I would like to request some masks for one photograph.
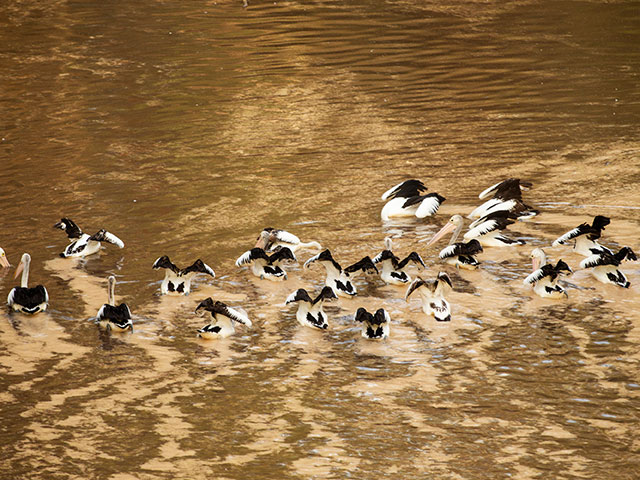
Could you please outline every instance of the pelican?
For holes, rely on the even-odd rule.
[[[189,295],[191,286],[191,281],[196,275],[200,273],[209,275],[215,279],[215,273],[213,269],[199,259],[195,261],[192,265],[183,269],[180,269],[170,261],[169,257],[165,255],[158,258],[151,268],[156,269],[165,268],[165,276],[161,286],[161,291],[162,295],[171,294]]]
[[[120,248],[124,248],[124,243],[118,237],[103,229],[92,235],[91,236],[82,232],[80,228],[71,220],[67,218],[63,218],[53,226],[66,232],[68,237],[72,241],[59,256],[64,258],[69,257],[84,257],[92,254],[98,252],[101,246],[101,242],[107,242],[115,245]]]
[[[9,293],[7,300],[8,305],[14,310],[27,314],[34,314],[45,311],[48,305],[49,299],[48,293],[45,287],[41,285],[29,288],[28,281],[31,258],[28,253],[24,253],[14,275],[15,279],[22,271],[21,283],[21,287],[14,287]]]
[[[435,214],[441,204],[445,201],[444,197],[436,193],[422,194],[427,191],[427,187],[419,180],[411,179],[394,186],[384,193],[381,197],[383,201],[388,201],[383,208],[381,212],[381,216],[382,220],[386,221],[393,217],[400,217],[415,216],[418,218],[423,218]]]
[[[0,268],[8,268],[11,266],[6,256],[4,249],[3,250],[0,246]]]
[[[606,250],[602,250],[584,259],[580,264],[580,268],[590,268],[593,276],[599,281],[605,283],[611,283],[626,288],[630,287],[630,283],[625,276],[617,267],[625,260],[634,261],[638,259],[630,247],[622,247],[617,253],[613,254]]]
[[[246,264],[251,264],[252,273],[262,279],[276,280],[287,280],[287,274],[280,265],[286,260],[297,261],[292,251],[287,247],[282,247],[274,253],[269,255],[261,248],[255,247],[241,255],[236,261],[236,266],[239,267]]]
[[[198,330],[198,337],[205,339],[209,339],[224,338],[234,334],[235,330],[234,326],[234,322],[240,323],[248,327],[252,327],[252,322],[244,311],[240,309],[234,309],[228,306],[224,303],[220,301],[215,302],[209,297],[199,303],[195,311],[197,313],[201,310],[209,311],[213,319],[211,323]]]
[[[564,261],[559,260],[555,266],[546,263],[546,253],[540,248],[536,248],[531,252],[532,264],[532,273],[525,278],[523,282],[526,285],[533,285],[534,292],[541,297],[550,298],[567,298],[568,296],[564,288],[558,284],[559,275],[572,273],[572,271]]]
[[[514,223],[515,214],[503,210],[491,213],[471,223],[468,230],[463,237],[464,241],[469,241],[475,238],[483,247],[494,246],[500,246],[498,247],[523,245],[526,243],[522,240],[512,240],[501,233],[510,225]],[[461,217],[459,221],[463,221]]]
[[[115,289],[116,277],[112,275],[108,277],[108,302],[101,307],[96,316],[96,321],[104,328],[111,331],[122,332],[133,330],[133,326],[130,309],[124,302],[115,307]]]
[[[298,249],[313,248],[320,250],[322,247],[318,242],[314,241],[304,243],[295,235],[284,230],[267,227],[260,234],[255,245],[255,247],[264,249],[266,253],[271,253],[275,251],[280,247],[286,247],[295,253]]]
[[[419,277],[414,280],[410,285],[405,296],[405,301],[408,301],[409,296],[415,291],[419,293],[422,299],[422,306],[424,313],[430,316],[434,316],[436,321],[446,322],[451,320],[450,305],[444,297],[445,292],[452,288],[452,281],[446,273],[439,272],[437,278],[431,281],[427,281]]]
[[[389,337],[390,329],[390,316],[384,309],[380,308],[373,314],[369,313],[365,308],[359,307],[354,316],[354,321],[363,323],[362,324],[361,336],[370,340],[382,340]]]
[[[392,240],[388,236],[385,240],[385,249],[371,260],[376,264],[380,264],[380,277],[388,284],[399,285],[403,285],[411,281],[411,277],[403,270],[408,266],[409,262],[413,262],[417,266],[419,270],[426,268],[424,262],[418,253],[414,251],[401,260],[392,253]]]
[[[528,190],[533,185],[529,182],[525,182],[515,178],[510,178],[494,185],[488,188],[479,194],[479,198],[483,200],[493,193],[493,197],[480,206],[475,209],[469,214],[468,218],[480,218],[495,212],[502,211],[507,211],[513,213],[518,219],[522,220],[536,215],[540,212],[533,209],[522,201],[522,190]]]
[[[606,226],[610,224],[610,218],[598,215],[594,217],[591,225],[584,223],[564,234],[558,238],[553,242],[552,246],[564,245],[571,240],[575,240],[574,247],[574,251],[579,254],[588,257],[593,255],[598,251],[605,251],[613,256],[612,251],[601,245],[597,242]]]
[[[327,321],[327,317],[322,308],[325,301],[338,298],[331,287],[325,286],[314,300],[311,298],[306,290],[301,288],[290,294],[286,300],[285,305],[298,302],[298,308],[296,314],[297,321],[304,326],[320,329],[327,329],[328,325]]]
[[[439,258],[450,264],[460,268],[472,270],[477,268],[479,263],[476,257],[477,254],[483,252],[483,248],[477,238],[473,238],[466,242],[456,242],[465,223],[461,215],[453,215],[450,219],[440,231],[436,233],[432,239],[426,245],[430,246],[449,233],[453,232],[449,242],[448,246],[441,250],[439,254]]]
[[[349,297],[356,295],[357,291],[349,279],[361,272],[368,273],[379,272],[369,257],[365,257],[359,261],[343,270],[342,268],[333,258],[330,251],[327,249],[312,257],[305,262],[303,268],[309,268],[312,263],[316,262],[320,263],[325,267],[327,275],[326,274],[325,285],[332,288],[338,296]]]

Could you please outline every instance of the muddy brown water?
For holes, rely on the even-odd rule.
[[[47,285],[51,299],[49,312],[31,318],[5,312],[0,315],[0,479],[300,478],[489,479],[636,479],[640,470],[640,268],[636,262],[623,265],[633,287],[627,290],[601,284],[577,268],[580,258],[567,248],[549,246],[558,235],[599,213],[612,218],[602,243],[640,249],[640,11],[636,2],[504,2],[391,0],[344,2],[216,2],[6,2],[0,6],[0,163],[1,244],[14,266],[25,250],[33,256],[31,282]],[[399,254],[417,249],[429,264],[428,276],[444,268],[453,276],[452,322],[441,325],[424,316],[416,299],[404,302],[404,289],[361,278],[358,297],[329,305],[331,326],[325,333],[302,329],[284,300],[296,288],[320,289],[323,269],[294,266],[286,283],[264,283],[233,264],[265,226],[276,226],[329,247],[343,264],[378,252],[389,234]],[[478,272],[455,271],[442,266],[424,242],[453,214],[470,212],[483,188],[512,175],[535,183],[525,197],[542,215],[511,230],[529,245],[510,249],[487,249]],[[433,218],[382,223],[380,194],[396,182],[416,176],[448,199]],[[521,284],[530,268],[529,251],[537,245],[574,267],[566,301],[540,300]],[[207,295],[246,309],[255,325],[221,342],[198,341],[194,331],[206,322],[192,311]],[[126,242],[123,251],[110,246],[84,261],[57,258],[67,241],[52,225],[66,215],[90,232],[106,227]],[[154,260],[165,253],[181,266],[200,257],[217,272],[216,280],[199,279],[190,297],[159,297],[161,274],[150,269]],[[134,311],[133,335],[105,335],[90,321],[106,298],[106,276],[118,276],[116,295]],[[358,306],[387,308],[392,317],[391,337],[383,343],[364,342],[351,318]],[[0,278],[2,299],[15,284],[12,270]],[[313,252],[300,252],[301,263]]]

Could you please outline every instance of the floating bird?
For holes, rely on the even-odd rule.
[[[4,249],[0,248],[0,268],[8,268],[11,266],[6,256]]]
[[[355,275],[361,272],[368,273],[379,273],[369,256],[364,258],[343,270],[341,266],[334,260],[330,251],[327,249],[307,260],[304,264],[304,268],[309,268],[310,264],[316,262],[320,263],[325,267],[327,275],[325,281],[325,285],[332,288],[338,296],[349,297],[355,296],[357,292],[350,279]]]
[[[410,285],[405,296],[405,301],[408,301],[409,296],[416,290],[420,295],[422,300],[422,306],[424,313],[430,316],[434,316],[436,321],[445,322],[451,320],[450,305],[444,297],[446,291],[452,288],[452,284],[451,280],[447,274],[440,272],[435,280],[429,281],[423,279],[419,277],[414,280]]]
[[[476,255],[484,251],[477,237],[473,238],[466,242],[456,242],[465,223],[461,215],[453,215],[444,227],[438,232],[434,236],[427,244],[428,247],[449,233],[453,232],[449,242],[448,246],[441,250],[439,254],[439,258],[450,264],[460,268],[472,270],[477,268],[479,264]]]
[[[392,240],[388,236],[385,240],[385,249],[371,260],[376,264],[380,264],[380,277],[388,284],[399,285],[403,285],[409,282],[412,278],[403,270],[408,266],[409,262],[413,262],[417,266],[419,270],[426,268],[424,262],[418,253],[414,251],[401,260],[392,253]]]
[[[98,252],[101,246],[101,242],[108,242],[124,249],[124,243],[116,236],[103,229],[91,236],[82,232],[80,228],[71,220],[67,218],[63,218],[53,226],[66,232],[68,237],[72,241],[59,256],[64,257],[84,257],[92,254]]]
[[[301,288],[290,294],[286,300],[285,304],[298,302],[298,308],[296,313],[296,317],[299,323],[304,326],[320,329],[327,329],[328,326],[327,317],[322,308],[325,301],[338,298],[331,287],[325,286],[315,299],[311,299],[307,291]]]
[[[614,254],[611,250],[601,245],[597,242],[606,226],[610,224],[610,218],[598,215],[594,217],[591,225],[584,223],[566,233],[558,238],[553,242],[552,246],[564,245],[571,240],[575,240],[573,250],[579,254],[588,257],[595,254],[600,251],[604,251],[612,255]]]
[[[108,302],[101,307],[96,316],[96,321],[104,328],[108,330],[118,332],[133,331],[133,326],[130,309],[124,302],[115,307],[115,289],[116,279],[114,275],[108,276]]]
[[[444,197],[436,193],[422,194],[427,191],[427,187],[419,180],[411,179],[403,182],[393,187],[384,193],[381,198],[385,201],[389,200],[382,209],[381,214],[382,220],[386,221],[393,217],[398,217],[415,216],[418,218],[423,218],[435,214],[441,204],[445,201]]]
[[[48,293],[45,287],[41,285],[29,288],[28,281],[31,258],[28,253],[24,253],[14,275],[15,279],[22,272],[21,287],[14,287],[9,293],[7,300],[8,305],[14,310],[27,314],[34,314],[45,311],[48,305],[49,299]]]
[[[580,263],[580,267],[585,269],[590,268],[593,276],[599,281],[605,283],[611,283],[626,288],[630,287],[630,283],[622,272],[617,268],[624,260],[635,261],[637,257],[630,247],[622,247],[617,253],[613,254],[610,251],[602,250],[586,258]]]
[[[552,298],[567,298],[568,296],[564,288],[558,284],[559,275],[572,273],[572,271],[564,261],[559,260],[555,266],[546,263],[546,253],[540,248],[536,248],[531,252],[532,264],[532,273],[525,278],[523,282],[526,285],[533,285],[534,292],[541,297]]]
[[[213,278],[215,278],[215,273],[213,269],[199,259],[195,261],[192,265],[183,269],[180,269],[170,261],[169,257],[165,255],[157,259],[154,263],[152,268],[155,269],[165,268],[165,277],[161,285],[161,291],[162,295],[171,294],[189,295],[190,291],[192,279],[199,273],[210,275]]]
[[[355,314],[354,320],[362,323],[361,336],[370,340],[381,340],[389,337],[390,329],[390,316],[384,309],[380,308],[373,314],[369,313],[365,308],[359,307]]]
[[[235,333],[234,322],[240,323],[248,327],[252,327],[252,323],[245,312],[239,309],[230,308],[224,303],[220,301],[214,302],[210,297],[200,302],[195,311],[197,313],[201,310],[209,311],[213,319],[211,323],[198,330],[198,336],[205,339],[225,338]]]
[[[295,235],[284,230],[268,227],[261,232],[254,247],[261,248],[267,253],[271,253],[282,247],[286,247],[295,253],[298,249],[311,248],[322,249],[322,246],[318,242],[314,241],[304,243]]]
[[[515,178],[511,178],[500,182],[490,187],[479,194],[479,198],[483,200],[493,193],[493,197],[480,206],[475,209],[469,214],[468,218],[480,218],[499,211],[507,211],[513,213],[515,217],[521,220],[537,215],[539,211],[533,209],[522,201],[522,190],[528,190],[533,185],[529,182],[525,182]]]
[[[283,262],[288,260],[293,261],[297,261],[292,251],[287,247],[283,247],[279,249],[273,254],[269,255],[261,248],[255,247],[241,255],[236,261],[236,266],[239,267],[246,264],[251,264],[252,273],[262,279],[277,280],[287,280],[287,274],[281,266]]]
[[[501,234],[507,227],[515,222],[514,218],[516,214],[503,210],[491,213],[471,223],[468,231],[464,234],[463,238],[466,242],[475,239],[484,247],[493,246],[500,246],[498,247],[523,245],[526,243],[522,240],[513,240]],[[453,216],[450,221],[455,222],[459,221],[462,222],[462,217],[458,220],[453,220]]]

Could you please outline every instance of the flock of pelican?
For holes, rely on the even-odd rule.
[[[451,278],[442,271],[430,280],[419,276],[413,280],[407,270],[410,266],[420,271],[426,269],[425,261],[414,250],[401,259],[393,253],[391,238],[385,238],[384,250],[373,257],[366,256],[357,262],[344,268],[334,259],[331,252],[315,241],[304,243],[295,235],[281,229],[265,228],[260,234],[254,247],[242,254],[235,262],[237,267],[249,266],[252,274],[263,280],[279,281],[287,278],[286,266],[297,261],[296,252],[303,249],[323,250],[305,261],[302,269],[308,269],[314,264],[321,264],[326,270],[325,285],[317,295],[300,287],[286,298],[285,305],[297,303],[296,319],[302,326],[323,330],[328,328],[328,318],[323,309],[323,303],[340,297],[350,298],[358,294],[352,280],[359,275],[378,275],[388,285],[408,285],[405,296],[406,302],[414,292],[421,298],[424,313],[441,322],[451,321],[451,310],[445,294],[453,288]],[[511,238],[506,233],[507,227],[519,220],[527,220],[540,213],[523,202],[522,191],[530,189],[531,183],[511,178],[495,184],[479,194],[479,198],[486,201],[467,216],[472,221],[459,243],[465,220],[461,215],[455,215],[427,242],[428,247],[450,234],[448,245],[440,251],[439,258],[445,263],[460,269],[477,269],[481,264],[478,258],[485,247],[511,247],[523,245],[524,241]],[[598,281],[628,288],[630,283],[619,269],[621,262],[638,260],[631,248],[624,246],[616,252],[598,243],[603,231],[610,222],[609,218],[597,215],[590,224],[584,222],[556,239],[551,246],[573,244],[574,252],[585,257],[580,263],[580,268],[589,270]],[[430,193],[420,180],[411,179],[394,186],[381,195],[385,202],[380,218],[411,217],[424,218],[435,214],[446,199],[437,193]],[[548,263],[544,249],[536,248],[531,252],[532,272],[523,280],[538,296],[555,299],[568,298],[567,292],[559,282],[561,276],[571,275],[572,269],[561,259],[555,265]],[[227,337],[235,332],[234,323],[252,327],[248,314],[241,307],[231,307],[222,302],[208,298],[198,303],[195,313],[209,312],[212,320],[197,332],[200,337],[210,339]],[[28,287],[31,256],[24,252],[13,278],[22,274],[21,284],[10,291],[6,302],[12,310],[27,314],[34,314],[47,310],[49,296],[45,286]],[[189,295],[193,278],[200,273],[215,278],[215,271],[199,259],[186,268],[178,268],[166,255],[156,259],[151,268],[166,270],[159,290],[164,295]],[[64,257],[84,257],[98,252],[103,241],[124,249],[124,242],[115,235],[103,229],[92,235],[86,234],[70,219],[63,218],[53,226],[64,231],[71,242],[59,256]],[[124,303],[116,306],[115,297],[116,278],[112,275],[108,277],[108,300],[98,311],[94,321],[111,332],[132,332],[133,325],[130,308]],[[374,340],[388,338],[390,330],[390,316],[382,307],[372,314],[360,306],[353,319],[362,324],[361,333],[364,338]],[[0,247],[0,268],[9,268],[10,264],[4,251]]]

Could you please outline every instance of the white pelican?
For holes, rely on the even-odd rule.
[[[597,242],[606,226],[610,224],[610,218],[598,215],[594,217],[591,225],[584,223],[564,234],[558,238],[553,242],[552,246],[564,245],[571,240],[575,240],[574,247],[574,251],[579,254],[587,257],[593,255],[598,251],[605,251],[610,254],[614,253],[610,250]]]
[[[267,227],[260,234],[254,247],[261,248],[269,253],[276,251],[280,247],[286,247],[295,253],[298,249],[313,248],[320,250],[322,247],[318,242],[314,241],[304,243],[295,235],[284,230]]]
[[[120,248],[124,248],[124,243],[118,237],[103,229],[91,236],[82,232],[80,228],[71,220],[67,218],[63,218],[53,226],[66,232],[68,237],[72,241],[59,256],[64,257],[84,257],[92,254],[98,252],[101,246],[101,242],[107,242],[115,245]]]
[[[198,330],[198,336],[205,339],[225,338],[235,333],[234,322],[240,323],[248,327],[252,327],[252,322],[244,311],[229,307],[224,303],[220,301],[214,302],[210,297],[200,302],[195,311],[197,313],[201,310],[209,311],[213,319],[211,323]]]
[[[418,218],[423,218],[435,214],[441,204],[445,201],[444,197],[436,193],[422,194],[427,191],[427,187],[419,180],[411,179],[394,186],[387,191],[381,196],[382,200],[389,200],[382,209],[381,214],[382,220],[386,221],[393,217],[400,217],[415,216]]]
[[[325,281],[325,285],[332,288],[338,296],[349,297],[356,295],[357,291],[351,282],[350,278],[360,272],[371,273],[373,272],[378,273],[377,269],[369,257],[365,257],[359,261],[343,270],[342,268],[333,258],[330,251],[327,249],[307,260],[304,264],[303,268],[309,268],[310,264],[316,262],[320,263],[325,267],[327,275]]]
[[[246,264],[251,264],[252,273],[262,279],[277,280],[287,280],[287,274],[281,266],[283,262],[288,260],[293,261],[297,260],[292,251],[287,247],[283,247],[279,249],[273,254],[269,255],[261,248],[255,247],[241,255],[236,261],[236,266],[239,267]]]
[[[359,307],[354,316],[354,321],[363,323],[362,324],[361,336],[370,340],[382,340],[388,338],[390,333],[390,316],[384,309],[380,308],[373,314],[369,313],[364,307]]]
[[[11,266],[6,256],[4,249],[0,248],[0,268],[8,268]]]
[[[494,197],[475,209],[469,214],[468,218],[480,218],[495,212],[502,211],[507,211],[513,213],[517,219],[525,219],[537,215],[539,212],[533,209],[522,201],[522,190],[528,190],[533,185],[529,182],[525,182],[515,178],[510,178],[494,185],[488,188],[478,195],[481,200],[487,198],[492,192]]]
[[[130,309],[124,302],[115,307],[115,289],[116,279],[114,275],[108,276],[108,302],[101,307],[96,316],[96,321],[105,329],[118,332],[133,331],[133,326]]]
[[[189,295],[191,286],[191,281],[196,275],[200,273],[209,275],[215,279],[215,273],[213,269],[199,259],[194,262],[191,266],[181,269],[171,262],[168,256],[165,255],[157,259],[154,263],[152,268],[155,269],[165,268],[165,277],[161,285],[161,291],[162,295],[171,294]]]
[[[7,300],[9,307],[16,311],[28,314],[33,314],[45,311],[48,305],[49,299],[48,293],[45,287],[41,285],[34,287],[28,287],[28,282],[31,259],[29,253],[24,253],[14,275],[15,279],[22,271],[21,283],[21,287],[14,287],[9,293]]]
[[[439,254],[439,258],[450,264],[460,268],[472,270],[477,268],[479,263],[476,257],[477,254],[483,252],[483,248],[477,238],[473,238],[466,242],[456,242],[460,234],[464,224],[463,216],[455,215],[441,228],[427,244],[428,247],[449,233],[453,232],[449,242],[448,246],[441,250]]]
[[[290,294],[286,300],[285,304],[298,303],[298,308],[296,314],[297,321],[304,326],[320,329],[327,329],[328,326],[327,317],[322,308],[325,301],[338,298],[331,287],[325,286],[314,300],[311,298],[306,290],[301,288]]]
[[[524,245],[526,243],[522,240],[513,240],[501,234],[507,227],[515,222],[512,217],[516,214],[503,210],[491,213],[471,223],[468,231],[464,234],[463,239],[467,242],[475,238],[484,247],[493,246],[497,246],[501,247],[508,246]]]
[[[376,264],[380,264],[380,277],[388,284],[399,285],[403,285],[411,281],[411,277],[403,270],[408,266],[409,262],[413,262],[419,270],[426,268],[424,262],[418,253],[414,251],[401,260],[392,253],[392,240],[388,236],[385,240],[385,249],[371,260]]]
[[[452,288],[452,284],[451,280],[447,274],[440,272],[435,280],[427,281],[419,277],[414,280],[410,285],[405,296],[405,301],[408,301],[409,296],[416,290],[421,297],[423,312],[430,316],[434,316],[436,321],[446,322],[451,320],[450,305],[444,297],[445,292]]]
[[[617,267],[625,260],[634,261],[638,259],[630,247],[622,247],[617,253],[613,254],[605,250],[601,250],[597,253],[586,258],[580,263],[580,268],[590,268],[593,276],[599,281],[605,283],[611,283],[626,288],[630,287],[630,283],[625,276]]]
[[[531,252],[532,264],[532,273],[525,278],[523,282],[526,285],[533,285],[534,292],[541,297],[552,298],[567,298],[568,296],[564,288],[558,284],[559,275],[572,273],[572,271],[564,261],[559,260],[555,266],[546,263],[546,253],[540,248],[536,248]]]

